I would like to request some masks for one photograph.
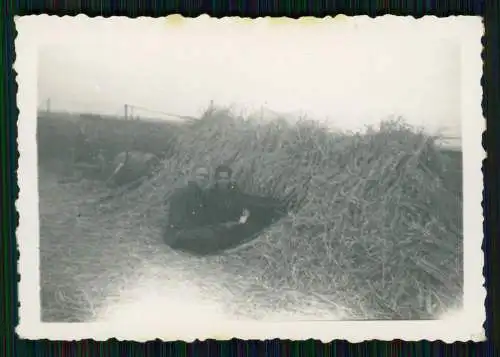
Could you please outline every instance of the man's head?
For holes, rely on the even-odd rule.
[[[215,179],[217,187],[222,188],[227,188],[230,186],[232,174],[232,169],[229,167],[225,165],[221,165],[216,168],[215,173]]]
[[[202,166],[199,166],[194,169],[194,181],[199,187],[203,189],[208,188],[208,187],[210,183],[210,179],[209,172],[207,168]]]

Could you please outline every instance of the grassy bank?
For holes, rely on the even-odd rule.
[[[282,198],[294,194],[300,204],[292,207],[290,215],[273,226],[250,245],[217,258],[230,271],[247,276],[260,276],[266,285],[278,289],[295,289],[348,308],[356,318],[420,319],[434,317],[451,306],[460,304],[462,289],[462,222],[461,153],[440,149],[432,138],[399,122],[387,122],[379,129],[356,135],[334,134],[312,122],[303,122],[293,126],[284,122],[260,123],[250,120],[237,119],[221,110],[192,125],[188,132],[181,134],[172,157],[165,161],[165,168],[160,175],[117,203],[127,209],[146,213],[151,224],[159,224],[164,220],[163,201],[181,181],[183,173],[187,174],[193,165],[202,164],[212,166],[228,162],[234,169],[238,185],[246,191]]]

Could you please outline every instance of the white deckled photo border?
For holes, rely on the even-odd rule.
[[[139,31],[149,25],[164,23],[169,27],[179,22],[180,16],[162,18],[88,17],[82,14],[75,17],[39,15],[19,17],[15,19],[17,34],[15,42],[16,57],[14,66],[18,88],[17,103],[19,111],[18,128],[18,149],[20,154],[18,172],[19,197],[16,204],[19,215],[17,238],[20,254],[18,266],[20,276],[19,289],[20,311],[20,322],[16,330],[21,338],[36,339],[75,340],[90,338],[97,340],[110,339],[144,341],[153,339],[193,341],[211,338],[221,340],[234,338],[247,339],[272,339],[276,338],[297,340],[318,339],[325,342],[340,339],[356,342],[375,339],[382,340],[400,339],[410,341],[425,340],[460,341],[481,341],[485,339],[484,329],[486,292],[483,273],[484,253],[481,248],[483,237],[483,213],[481,205],[483,190],[482,162],[486,155],[481,143],[482,134],[486,129],[481,107],[482,95],[481,81],[483,64],[481,59],[483,27],[482,18],[465,16],[442,18],[427,16],[422,18],[387,16],[372,18],[366,16],[352,17],[339,16],[320,19],[280,19],[278,25],[289,26],[304,26],[314,23],[331,24],[349,32],[355,26],[371,23],[390,28],[402,22],[413,22],[424,31],[437,31],[444,29],[455,33],[461,42],[461,96],[464,200],[463,208],[464,236],[464,309],[450,318],[436,321],[313,321],[285,322],[205,321],[193,316],[187,316],[181,321],[164,321],[140,327],[125,324],[95,323],[43,323],[40,319],[39,237],[38,174],[36,133],[37,103],[37,62],[39,45],[51,43],[42,29],[54,23],[71,31],[77,31],[79,26],[91,26],[98,23],[111,22],[118,28]],[[198,27],[206,27],[207,31],[216,23],[223,23],[227,26],[241,26],[243,22],[238,18],[216,19],[205,15],[197,18],[186,18],[181,21],[196,22]],[[265,26],[272,20],[263,18],[244,21],[246,26]],[[318,25],[318,31],[329,31],[331,27]]]

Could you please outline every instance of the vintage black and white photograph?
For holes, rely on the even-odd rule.
[[[82,15],[76,17],[34,16],[17,18],[16,60],[19,118],[19,210],[20,324],[17,329],[21,337],[69,339],[108,338],[180,340],[246,338],[338,339],[483,340],[484,304],[482,237],[482,135],[486,125],[481,113],[482,36],[481,18],[342,17],[317,19],[180,18],[89,18]]]

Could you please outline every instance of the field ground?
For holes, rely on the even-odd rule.
[[[70,172],[68,149],[74,146],[78,118],[48,117],[38,121],[40,218],[42,321],[89,321],[124,317],[128,313],[142,318],[149,307],[155,312],[150,315],[158,318],[159,310],[166,318],[189,311],[233,318],[284,318],[379,319],[432,318],[435,312],[459,302],[462,286],[461,243],[462,156],[460,151],[436,149],[425,137],[404,127],[394,126],[363,137],[334,136],[309,124],[293,127],[276,123],[257,125],[217,113],[185,129],[166,123],[120,122],[114,119],[87,120],[86,133],[93,147],[112,155],[129,148],[156,153],[164,159],[164,168],[156,177],[130,194],[102,204],[96,200],[110,192],[101,184],[87,180],[63,183],[63,168]],[[217,165],[220,160],[232,160],[239,155],[234,164],[235,176],[243,190],[280,197],[291,190],[299,190],[310,204],[261,235],[248,250],[215,258],[194,258],[173,252],[161,242],[157,221],[163,219],[162,197],[170,193],[181,173],[194,164]],[[337,217],[332,227],[331,217]]]
[[[177,122],[139,121],[126,121],[119,118],[109,117],[85,117],[78,114],[46,113],[39,115],[38,120],[37,136],[39,153],[39,160],[46,161],[57,158],[63,161],[70,161],[71,149],[84,151],[90,148],[94,150],[102,150],[103,154],[108,160],[112,160],[119,152],[126,150],[136,150],[153,153],[161,158],[167,155],[176,137],[180,127]],[[81,128],[88,142],[88,146],[83,146],[78,137],[78,133]]]
[[[42,320],[46,322],[75,322],[122,318],[128,314],[142,314],[136,309],[152,309],[154,316],[190,313],[204,314],[208,317],[230,316],[234,318],[272,318],[275,312],[281,318],[296,316],[305,317],[316,314],[321,307],[321,316],[337,317],[340,313],[327,302],[309,297],[301,296],[295,292],[274,292],[255,278],[229,274],[217,261],[193,258],[177,254],[161,243],[158,231],[131,224],[125,219],[118,219],[115,213],[97,214],[92,200],[108,192],[90,181],[60,184],[60,177],[52,171],[41,167],[39,171],[40,213],[40,232]]]

